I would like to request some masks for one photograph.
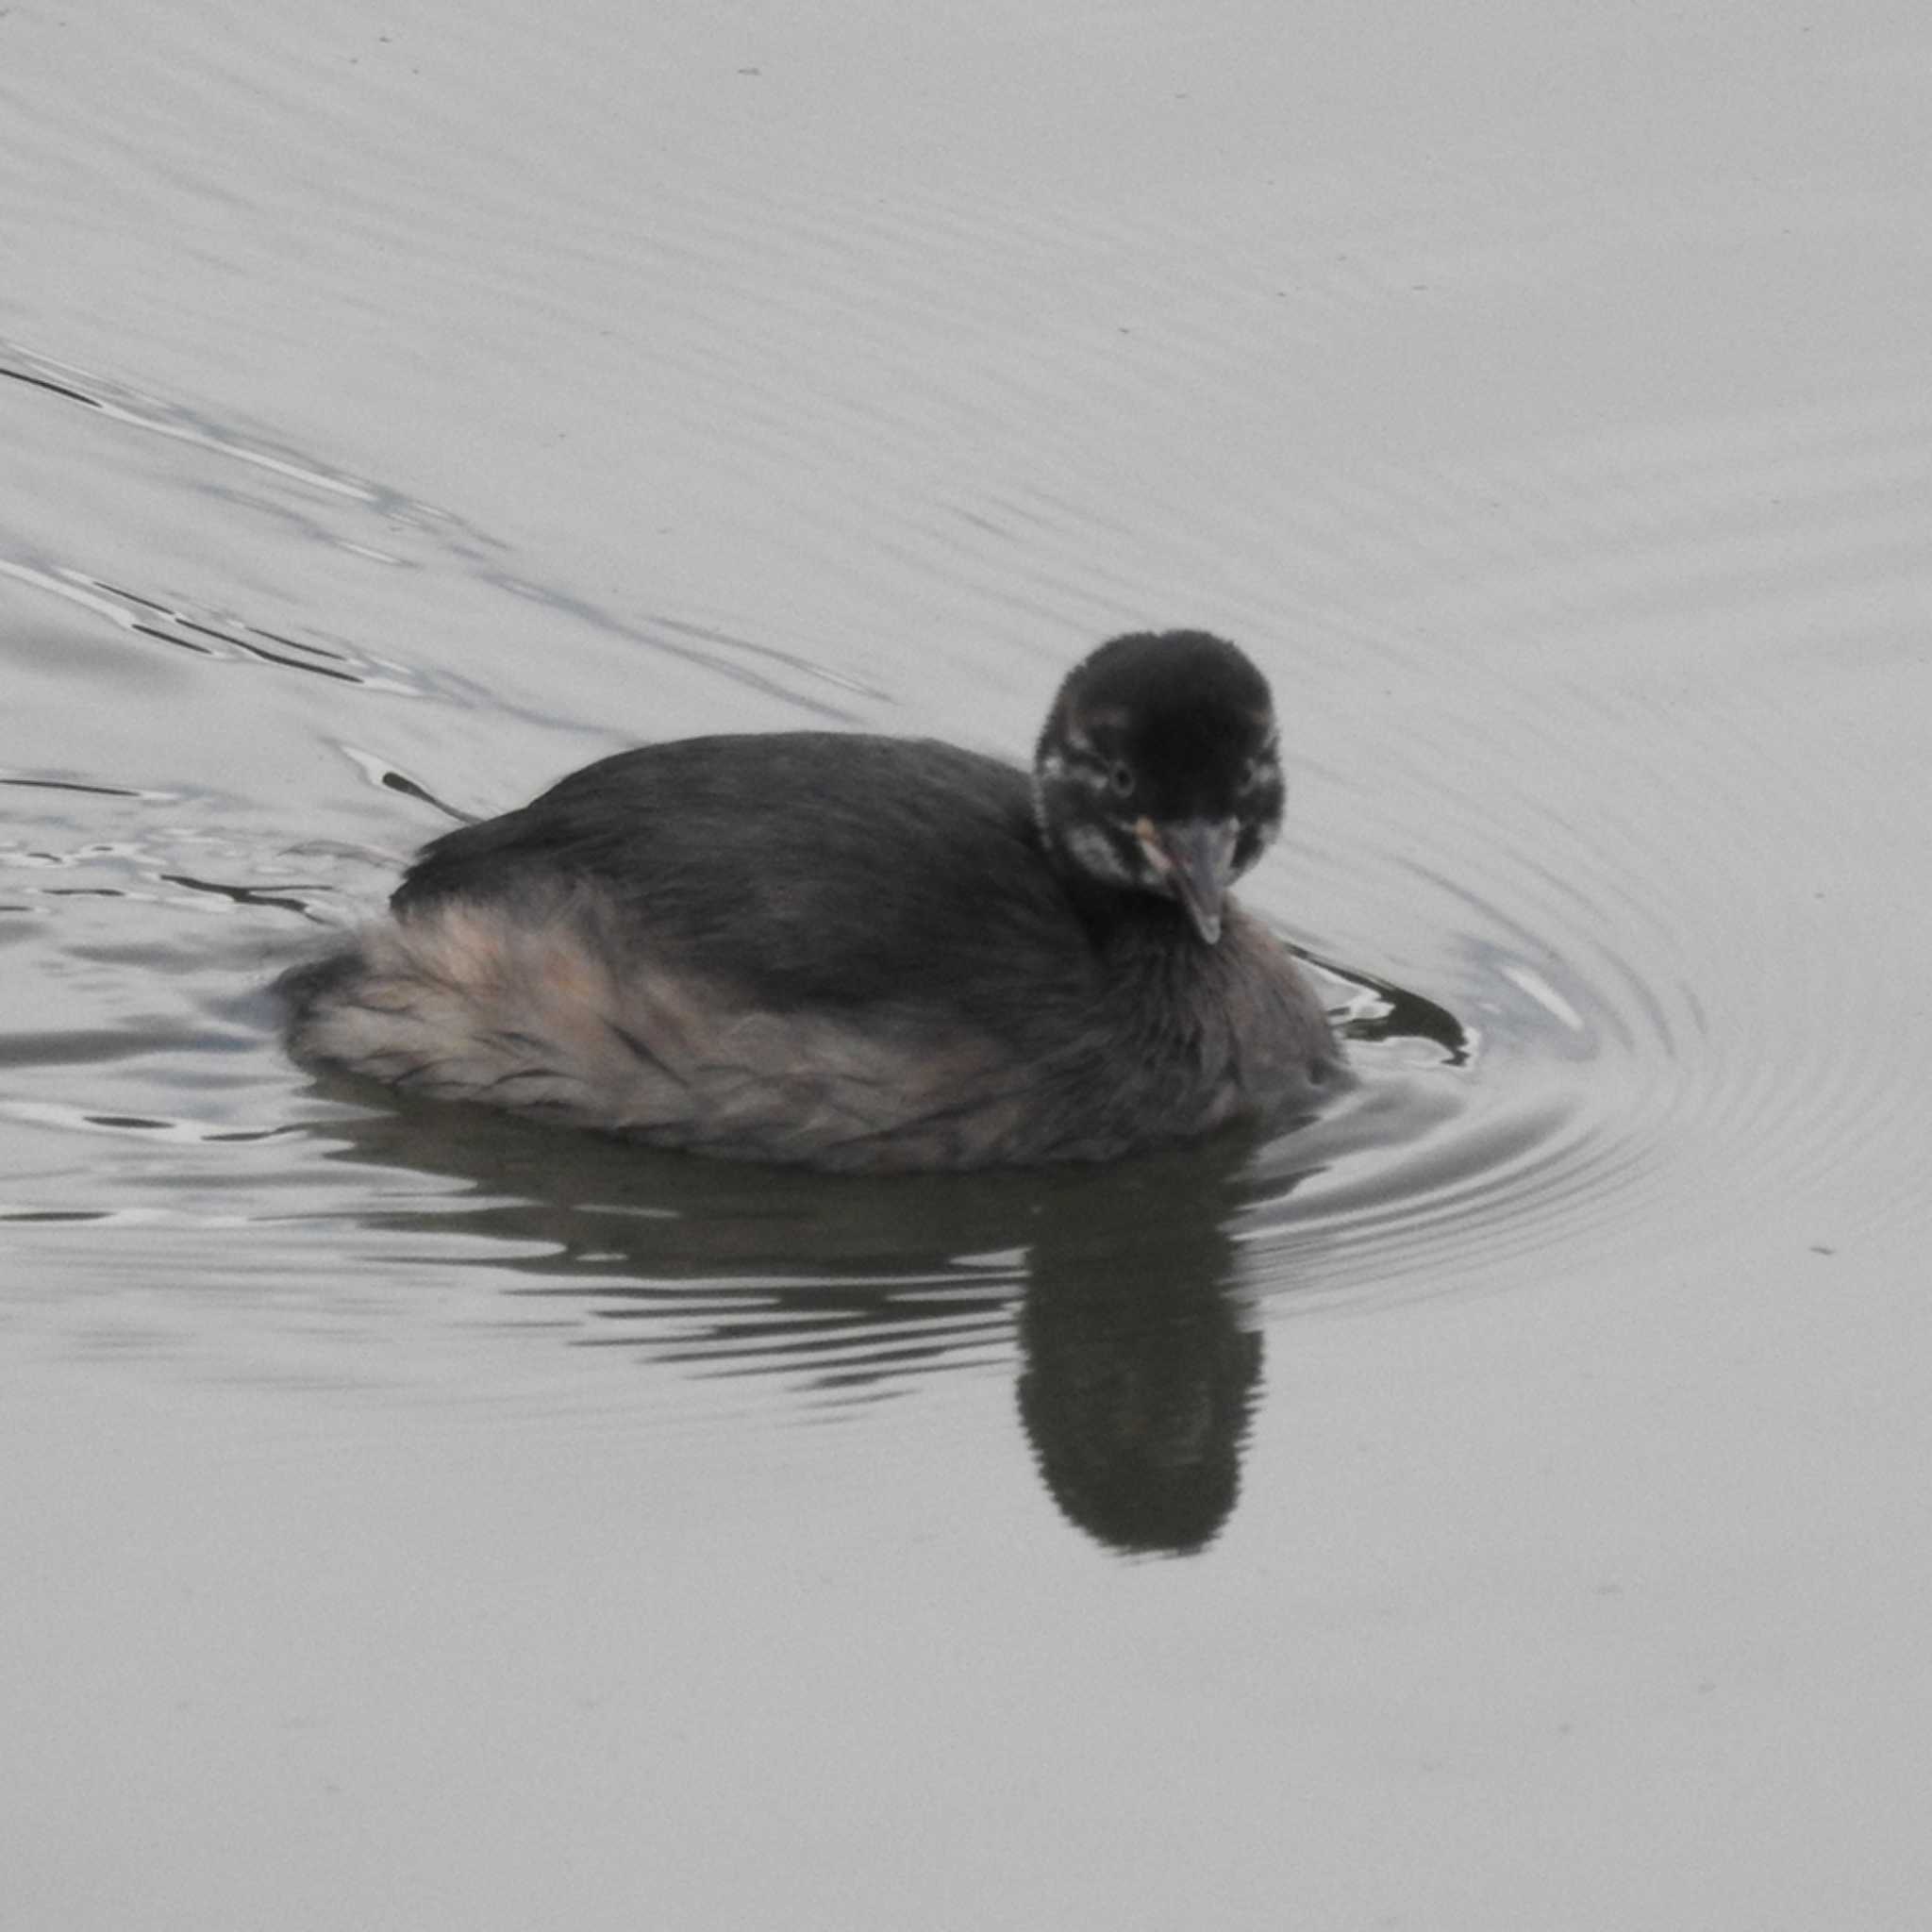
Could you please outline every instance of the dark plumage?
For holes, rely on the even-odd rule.
[[[1068,675],[1040,737],[1033,774],[937,741],[819,733],[713,737],[643,747],[584,767],[521,809],[447,834],[425,847],[391,899],[392,919],[362,933],[355,949],[289,975],[291,1050],[410,1089],[612,1130],[658,1144],[851,1170],[941,1168],[1107,1158],[1308,1108],[1341,1077],[1341,1058],[1321,1007],[1284,948],[1224,897],[1278,830],[1284,793],[1266,681],[1236,647],[1204,633],[1116,638]]]

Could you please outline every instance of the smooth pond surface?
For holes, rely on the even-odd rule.
[[[94,1928],[394,1927],[1921,1927],[1932,1888],[1923,1799],[1932,1774],[1932,1297],[1928,1297],[1932,699],[1932,35],[1920,9],[1182,7],[651,7],[24,0],[0,11],[0,1924]],[[1365,1082],[1309,1131],[1091,1173],[862,1184],[641,1155],[309,1080],[279,1054],[265,982],[380,899],[413,844],[620,744],[706,730],[834,724],[938,735],[1023,758],[1061,670],[1103,635],[1202,625],[1241,639],[1274,681],[1293,777],[1289,834],[1243,897],[1324,965]]]

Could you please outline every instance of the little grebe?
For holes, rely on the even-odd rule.
[[[813,732],[699,738],[621,752],[570,774],[525,808],[449,832],[425,847],[391,898],[391,918],[362,933],[352,949],[286,974],[291,1051],[416,1091],[608,1130],[654,1144],[852,1171],[949,1169],[1111,1158],[1309,1108],[1347,1077],[1323,1008],[1287,950],[1225,895],[1278,832],[1285,791],[1268,684],[1236,646],[1204,632],[1120,636],[1068,675],[1039,739],[1032,773],[937,741]]]

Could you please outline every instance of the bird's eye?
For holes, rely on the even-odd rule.
[[[1123,797],[1131,794],[1135,788],[1135,776],[1131,767],[1125,761],[1116,761],[1111,767],[1108,774],[1108,782],[1114,793]]]

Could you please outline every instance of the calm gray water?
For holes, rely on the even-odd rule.
[[[1927,1299],[1932,528],[1932,27],[1902,5],[1717,12],[1188,6],[744,8],[23,1],[0,16],[0,1924],[28,1927],[1355,1928],[1918,1927],[1926,1922],[1932,1314]],[[1023,757],[1062,669],[1101,636],[1156,624],[1224,629],[1274,679],[1293,771],[1290,833],[1243,896],[1325,967],[1365,1084],[1307,1133],[1093,1173],[861,1183],[707,1165],[318,1085],[279,1054],[265,981],[380,900],[414,843],[620,744],[700,731],[833,724],[939,735]]]

